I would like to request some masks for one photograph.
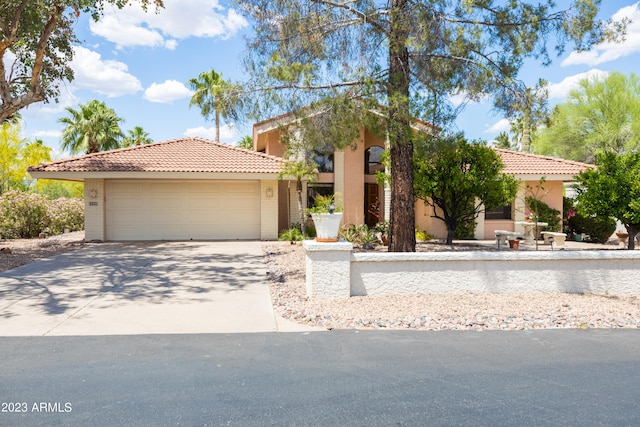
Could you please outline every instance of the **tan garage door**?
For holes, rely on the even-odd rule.
[[[260,188],[258,182],[192,182],[160,181],[107,181],[106,192],[106,234],[108,240],[145,240],[256,239],[260,239]]]

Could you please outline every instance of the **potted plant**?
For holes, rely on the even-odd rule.
[[[311,215],[316,231],[316,236],[315,240],[319,242],[337,242],[339,239],[339,231],[340,225],[343,215],[341,206],[336,201],[336,195],[319,195],[314,198],[314,207],[307,209],[307,213]]]

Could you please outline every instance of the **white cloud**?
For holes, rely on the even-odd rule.
[[[36,131],[31,133],[32,138],[58,138],[61,136],[62,132],[58,130],[39,130],[41,131]]]
[[[74,58],[71,64],[75,74],[73,85],[78,88],[89,89],[109,97],[114,97],[128,94],[132,94],[142,90],[142,86],[139,80],[134,76],[128,73],[128,66],[124,63],[112,60],[103,60],[100,54],[80,46],[74,47]]]
[[[193,92],[188,89],[183,83],[175,80],[166,80],[165,82],[158,84],[154,82],[145,91],[144,98],[152,102],[161,103],[170,103],[176,100],[192,96]]]
[[[511,125],[510,121],[507,119],[501,119],[501,120],[492,125],[492,126],[484,131],[484,133],[490,134],[494,134],[502,132],[506,132],[510,131]]]
[[[567,98],[570,91],[578,87],[579,81],[585,79],[598,79],[605,78],[609,73],[595,68],[586,72],[567,77],[560,82],[561,83],[550,84],[548,88],[549,94],[549,99],[563,99]]]
[[[145,13],[138,4],[118,10],[114,8],[105,8],[105,15],[99,22],[90,22],[90,28],[92,32],[114,43],[119,47],[134,46],[163,46],[169,49],[175,49],[177,39],[183,39],[191,37],[215,37],[226,39],[232,36],[238,31],[248,25],[247,21],[239,13],[232,9],[225,10],[220,4],[218,0],[164,0],[165,8],[156,12],[152,9]]]
[[[593,47],[592,50],[585,52],[572,52],[561,64],[562,66],[579,65],[584,64],[592,66],[613,61],[617,59],[640,51],[640,2],[624,7],[617,11],[612,17],[612,21],[619,21],[625,18],[629,18],[632,22],[628,25],[626,39],[620,43],[604,42]]]
[[[184,133],[185,136],[196,136],[213,140],[215,140],[215,126],[207,128],[202,126],[194,128],[188,128]],[[229,141],[233,141],[237,133],[237,129],[234,124],[226,124],[220,127],[220,139],[224,142]]]

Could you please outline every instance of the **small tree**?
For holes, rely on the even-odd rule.
[[[577,203],[578,210],[585,215],[591,215],[616,218],[624,225],[629,236],[628,249],[632,251],[635,247],[635,238],[640,230],[640,153],[634,153],[618,155],[611,153],[604,153],[597,157],[597,169],[591,168],[584,171],[577,176]]]
[[[479,143],[468,143],[463,136],[459,135],[438,141],[434,146],[424,143],[419,145],[414,156],[415,190],[416,197],[422,199],[434,208],[433,217],[441,220],[447,225],[447,244],[452,244],[455,230],[460,223],[475,220],[483,209],[493,209],[509,203],[513,200],[517,191],[517,182],[513,177],[500,173],[504,166],[498,154],[489,148]]]
[[[73,72],[69,64],[73,59],[73,47],[79,43],[76,31],[78,22],[84,14],[90,14],[93,21],[98,21],[103,14],[105,7],[112,5],[120,9],[133,2],[126,0],[59,0],[53,1],[17,0],[1,0],[0,8],[0,123],[10,120],[20,110],[34,103],[56,101],[60,91],[60,83],[73,80]],[[155,5],[156,10],[164,5],[162,0],[141,0],[137,2],[146,10],[149,5]]]
[[[27,171],[28,167],[44,162],[50,161],[50,148],[43,145],[41,141],[37,140],[33,142],[29,142],[21,136],[21,131],[20,124],[14,121],[11,121],[0,124],[0,194],[13,189],[18,189],[23,190],[28,188],[29,184]]]
[[[303,191],[302,182],[304,180],[310,180],[314,178],[317,173],[316,167],[302,160],[290,161],[286,162],[280,176],[281,179],[288,175],[296,178],[296,187],[300,224],[303,237],[306,237],[305,216],[305,210],[302,195]]]

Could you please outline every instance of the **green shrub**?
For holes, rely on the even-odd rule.
[[[418,241],[426,241],[431,240],[435,237],[425,231],[422,231],[416,228],[415,234],[417,242]]]
[[[588,241],[599,243],[606,243],[614,232],[616,227],[616,222],[613,218],[605,217],[595,217],[585,216],[580,213],[579,209],[575,204],[574,199],[566,198],[563,199],[563,208],[565,212],[564,227],[564,231],[567,235],[584,234],[589,236]]]
[[[370,228],[365,224],[358,225],[350,224],[350,225],[341,227],[339,234],[340,237],[347,241],[360,246],[371,245],[379,243],[375,230]]]
[[[561,226],[560,211],[551,207],[545,203],[531,196],[527,196],[525,199],[526,203],[530,210],[534,211],[538,217],[538,222],[543,222],[549,224],[543,230],[556,232],[561,230]]]
[[[285,230],[280,233],[279,240],[282,241],[290,241],[292,242],[297,241],[301,241],[303,240],[303,236],[301,231],[300,230],[299,226],[297,227],[292,227],[292,228]]]
[[[11,239],[36,237],[44,231],[53,234],[62,234],[67,227],[70,231],[82,230],[84,226],[84,204],[82,200],[76,199],[65,199],[49,200],[45,195],[23,192],[13,190],[0,195],[0,236]]]
[[[84,202],[80,199],[76,199],[58,198],[60,199],[50,200],[47,203],[48,231],[52,234],[63,234],[66,228],[70,231],[79,231],[84,229]]]
[[[457,226],[454,231],[454,239],[461,239],[465,240],[474,239],[475,235],[476,221],[472,219],[467,221],[460,222]]]
[[[614,219],[605,217],[592,217],[584,216],[579,213],[577,213],[568,219],[568,228],[571,234],[585,234],[589,236],[588,241],[599,243],[606,243],[615,230],[616,226],[616,222]]]

